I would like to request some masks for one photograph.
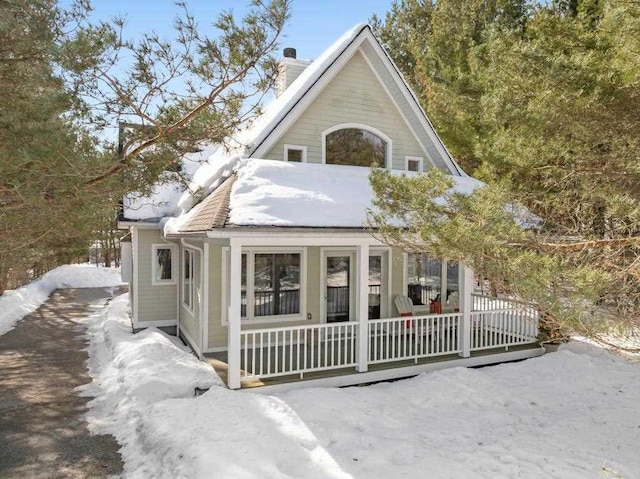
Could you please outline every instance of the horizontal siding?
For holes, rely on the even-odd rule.
[[[429,160],[424,163],[431,161],[435,166],[444,171],[457,175],[457,172],[451,172],[442,153],[427,131],[421,125],[420,119],[415,113],[404,95],[393,79],[391,73],[386,68],[382,60],[376,53],[373,47],[369,44],[365,42],[361,48],[374,67],[379,73],[381,79],[385,84],[396,102],[408,120],[410,124],[414,126],[415,133],[425,147]]]
[[[137,278],[138,282],[138,317],[139,327],[144,327],[144,321],[156,321],[177,320],[177,285],[152,285],[152,265],[153,259],[152,244],[167,244],[162,240],[160,230],[137,229],[138,239],[138,258],[134,259],[138,272]]]
[[[405,156],[425,157],[424,151],[367,63],[362,54],[358,50],[306,110],[296,122],[275,144],[265,157],[269,159],[283,160],[284,144],[307,145],[307,162],[322,163],[322,132],[338,124],[345,123],[358,123],[374,127],[392,139],[392,164],[394,169],[405,169]],[[428,167],[428,160],[423,163]]]

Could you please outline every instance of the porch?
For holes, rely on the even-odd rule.
[[[358,384],[413,375],[425,370],[458,365],[471,366],[520,359],[541,354],[541,348],[537,348],[537,312],[523,304],[474,295],[475,278],[472,270],[463,264],[436,260],[424,263],[423,274],[408,267],[407,253],[395,257],[389,247],[365,232],[302,232],[285,236],[274,231],[278,246],[265,246],[266,238],[243,235],[231,238],[221,266],[228,274],[223,292],[227,340],[222,353],[208,351],[209,359],[220,371],[230,389],[240,389],[269,383],[298,382],[332,385]],[[402,316],[392,305],[397,295],[415,296],[412,317]],[[270,320],[279,324],[265,326]]]
[[[420,372],[456,366],[475,366],[538,356],[542,352],[537,345],[537,311],[523,304],[474,294],[471,298],[471,311],[467,314],[460,312],[382,319],[368,319],[363,329],[360,321],[352,321],[240,331],[240,367],[239,376],[241,388],[291,386],[295,383],[344,385],[411,376]],[[206,358],[230,388],[229,380],[228,353],[207,354]]]

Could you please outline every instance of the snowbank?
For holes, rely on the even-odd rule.
[[[521,478],[557,477],[568,478],[601,477],[602,473],[632,478],[640,469],[640,456],[636,453],[640,440],[640,369],[600,349],[578,345],[538,359],[477,370],[458,368],[424,375],[408,380],[361,388],[327,389],[303,389],[272,397],[240,393],[214,388],[198,399],[161,402],[148,409],[141,424],[148,446],[162,452],[164,477],[337,477],[386,478],[390,477]]]
[[[109,316],[96,323],[91,331],[91,373],[95,380],[90,392],[99,396],[91,403],[90,422],[97,431],[113,433],[123,447],[125,477],[166,478],[264,478],[330,477],[383,478],[393,477],[520,478],[556,477],[560,478],[635,477],[640,469],[640,407],[640,367],[586,343],[575,343],[540,358],[481,369],[456,368],[422,375],[412,379],[366,387],[303,389],[273,396],[235,392],[220,387],[215,373],[154,329],[133,336],[126,322],[126,299],[120,298],[112,303]],[[201,397],[191,397],[194,386],[213,386]]]
[[[121,284],[120,270],[116,268],[100,268],[86,264],[80,265],[66,265],[58,267],[45,274],[39,279],[19,289],[5,291],[0,298],[0,336],[12,329],[18,320],[36,310],[49,296],[55,289],[66,288],[99,287],[113,287]]]
[[[90,430],[96,433],[108,433],[114,435],[121,446],[121,453],[125,462],[125,476],[130,477],[150,478],[157,477],[174,477],[163,472],[161,463],[164,451],[148,447],[156,439],[147,437],[141,425],[150,405],[163,402],[169,398],[182,398],[194,396],[195,388],[207,388],[222,384],[213,369],[207,364],[199,361],[178,339],[170,337],[153,327],[133,335],[128,314],[128,295],[124,294],[114,299],[103,314],[94,318],[89,329],[89,373],[95,381],[79,388],[81,394],[93,397],[87,417]]]

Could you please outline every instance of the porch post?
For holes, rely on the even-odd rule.
[[[229,269],[230,267],[229,282],[228,337],[228,375],[227,384],[230,389],[239,389],[241,385],[240,369],[241,347],[241,264],[242,255],[241,246],[237,241],[231,240],[230,245],[230,254]]]
[[[460,310],[462,313],[462,320],[460,333],[461,335],[461,352],[458,354],[462,357],[470,357],[471,339],[471,322],[472,296],[474,280],[474,275],[473,271],[461,262],[460,267],[462,271],[462,293],[460,299]]]
[[[357,358],[358,358],[357,369],[358,372],[366,372],[368,369],[368,359],[369,339],[368,328],[369,274],[369,244],[359,244],[357,248],[357,259],[356,264],[358,265],[357,286],[357,296],[356,309],[358,325]]]

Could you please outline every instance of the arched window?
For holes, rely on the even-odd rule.
[[[383,168],[386,166],[386,162],[388,147],[388,142],[380,136],[371,131],[356,127],[344,127],[325,134],[325,159],[327,164],[360,166],[369,167],[373,165]]]

